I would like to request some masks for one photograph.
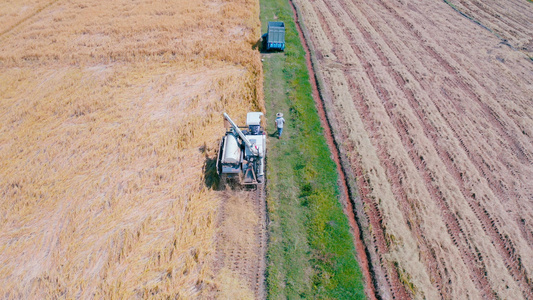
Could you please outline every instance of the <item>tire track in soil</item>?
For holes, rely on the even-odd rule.
[[[362,241],[360,229],[355,217],[354,210],[354,203],[349,191],[346,175],[340,162],[340,153],[338,149],[332,133],[331,126],[327,118],[325,111],[324,104],[318,89],[318,83],[311,60],[309,47],[306,38],[303,33],[300,23],[296,4],[291,0],[289,2],[293,12],[293,16],[301,43],[305,51],[306,64],[309,72],[309,76],[313,91],[313,97],[315,101],[317,109],[324,131],[324,136],[332,154],[332,157],[336,164],[340,184],[339,191],[345,203],[345,211],[352,229],[352,233],[357,254],[357,258],[365,281],[365,293],[369,299],[377,299],[376,289],[373,285],[374,281],[370,273],[370,263],[367,257],[365,246]]]
[[[455,169],[449,155],[441,156],[447,167],[449,173],[453,175],[464,197],[468,200],[468,204],[480,222],[484,230],[491,238],[498,252],[502,257],[507,268],[512,277],[518,282],[522,289],[523,295],[527,298],[532,296],[531,291],[528,287],[532,284],[531,280],[528,276],[514,245],[509,237],[502,234],[498,228],[497,222],[481,204],[475,199],[475,195],[469,195],[461,178],[462,174]],[[487,172],[485,163],[476,158],[468,149],[460,136],[455,129],[454,123],[448,121],[441,112],[442,117],[447,120],[448,127],[454,132],[455,136],[470,159],[474,161],[474,165],[485,178],[490,178],[490,176],[486,176]],[[424,130],[427,136],[429,126],[422,116],[419,106],[414,98],[404,91],[404,93],[410,101],[411,108],[415,111],[421,124],[424,124]],[[432,49],[428,48],[430,54],[440,62],[451,75],[455,74],[451,65],[450,65]],[[471,99],[476,99],[480,104],[481,101],[474,92],[458,79],[454,82],[466,92]],[[375,44],[372,49],[379,55],[382,61],[389,61]],[[481,254],[479,253],[474,257],[477,257],[476,265],[483,265]],[[476,272],[480,278],[484,278],[484,267]],[[438,153],[443,153],[433,137],[434,148],[441,150]],[[503,128],[503,124],[499,123],[498,129],[501,133],[505,132]],[[521,231],[526,237],[530,236],[522,226]],[[522,155],[522,158],[526,156],[523,150],[515,145]],[[412,157],[413,162],[420,166],[420,162],[415,162],[420,159]],[[407,28],[411,29],[415,32],[414,27],[411,23]],[[396,83],[401,87],[405,86],[401,81]],[[405,20],[395,13],[404,24]],[[428,181],[425,186],[433,186]],[[414,35],[421,39],[419,33]],[[389,73],[393,72],[389,65]],[[490,110],[486,107],[483,107],[485,111]],[[383,90],[380,94],[384,94],[387,92]],[[490,184],[491,189],[496,185]],[[369,37],[367,32],[366,37],[368,41]],[[406,138],[409,132],[405,131]],[[424,47],[423,43],[419,42],[421,46]],[[452,104],[454,99],[449,99]],[[395,76],[397,80],[401,76]],[[497,120],[496,116],[490,114]],[[390,103],[390,99],[385,101]],[[432,190],[432,195],[436,192]],[[381,0],[377,2],[383,3]],[[458,224],[457,219],[454,220]],[[388,111],[389,115],[390,118],[390,111]],[[404,135],[398,134],[402,137]],[[450,214],[454,214],[449,211]]]
[[[525,269],[521,262],[520,256],[517,256],[515,247],[509,238],[504,237],[500,232],[497,224],[501,223],[493,219],[485,208],[481,206],[479,201],[469,201],[469,205],[472,210],[480,221],[484,229],[498,246],[498,250],[513,278],[521,283],[522,288],[526,291],[528,285],[531,281],[526,274]],[[421,105],[417,101],[412,93],[405,90],[405,83],[400,74],[396,73],[395,77],[397,84],[403,91],[410,103],[412,109],[417,116],[420,123],[423,127],[426,136],[430,136],[434,146],[445,164],[449,173],[453,175],[462,193],[467,200],[473,197],[467,192],[462,179],[462,173],[454,166],[449,153],[441,148],[437,142],[436,128],[429,124],[424,117],[424,113],[420,109]],[[502,190],[497,188],[497,184],[486,174],[490,174],[490,169],[487,171],[487,164],[480,155],[480,160],[476,160],[476,166],[482,166],[479,170],[488,181],[491,188],[496,188],[501,199],[504,198]],[[468,155],[472,160],[472,155],[467,149],[463,141],[453,128],[454,122],[448,122],[448,127],[454,131],[455,135]],[[381,53],[380,60],[389,60],[382,52],[379,47],[374,47],[377,54]],[[528,234],[523,225],[521,230],[527,240]],[[389,73],[395,73],[389,66]],[[390,66],[390,61],[385,65]],[[446,152],[445,156],[441,155]],[[386,41],[387,44],[391,43]],[[452,99],[448,99],[452,102]]]
[[[379,0],[374,3],[378,3],[406,28],[410,30],[416,38],[421,48],[425,50],[429,54],[445,69],[454,80],[453,81],[449,80],[448,83],[452,83],[463,90],[467,94],[469,98],[475,100],[475,102],[484,112],[487,117],[486,119],[496,129],[500,136],[504,137],[508,145],[512,145],[514,147],[513,151],[521,161],[533,164],[533,158],[528,156],[519,141],[518,141],[510,135],[505,128],[512,124],[514,128],[519,128],[510,117],[505,114],[504,118],[509,119],[509,125],[503,123],[502,117],[490,107],[473,91],[471,87],[464,83],[459,72],[457,72],[455,67],[438,53],[435,49],[424,42],[426,39],[414,24],[404,18],[392,7],[388,5],[382,0]],[[470,78],[474,81],[479,85],[479,83],[474,78]],[[455,64],[460,65],[455,60]]]
[[[366,202],[371,206],[369,206],[373,211],[373,215],[377,215],[377,219],[372,217],[372,222],[373,228],[378,228],[382,230],[381,220],[382,222],[381,214],[376,203]],[[403,293],[400,298],[408,297],[402,285],[402,287],[397,286],[396,288],[391,289],[391,291],[395,291],[395,294]],[[384,245],[388,244],[387,243],[384,238],[384,234],[383,233],[378,236],[373,236],[375,242],[377,237],[382,243]],[[359,183],[367,180],[362,177],[362,170],[357,171]],[[320,19],[322,24],[327,24],[327,22],[323,15],[322,16],[319,12],[318,16]],[[387,246],[382,247],[380,247],[381,250],[380,255],[388,252]],[[386,268],[389,270],[394,269],[398,273],[397,267],[391,265]],[[384,261],[380,256],[380,265],[383,265]],[[334,36],[330,29],[328,33],[330,36]],[[360,192],[368,196],[369,192]],[[385,276],[390,284],[389,276],[385,275]],[[366,190],[369,190],[369,185],[367,184]],[[396,273],[395,275],[394,271],[391,277],[395,277]],[[365,190],[365,188],[361,188],[361,190]],[[406,214],[404,210],[404,217]],[[323,29],[328,29],[327,27]]]
[[[511,38],[517,38],[517,32],[510,29],[515,28],[492,14],[474,2],[460,0],[459,3],[467,10],[461,10],[461,12],[478,22],[500,36],[502,35],[502,32],[507,32],[511,33]],[[479,21],[481,18],[484,22],[482,23]]]
[[[445,217],[448,233],[451,237],[456,247],[460,249],[465,263],[475,274],[470,276],[480,290],[484,291],[484,299],[491,295],[494,299],[494,292],[490,289],[490,285],[484,275],[486,270],[483,266],[482,259],[477,257],[465,236],[464,232],[456,218],[447,204],[441,193],[438,194],[431,183],[431,176],[426,172],[422,172],[425,168],[425,162],[414,154],[414,144],[408,141],[409,133],[404,123],[391,112],[393,108],[393,102],[387,90],[381,87],[371,65],[367,63],[364,64],[365,70],[377,93],[380,97],[389,117],[397,129],[402,141],[404,147],[410,155],[411,160],[412,160],[424,179],[426,187],[434,200],[438,203],[440,208],[445,211]],[[409,215],[405,210],[409,205],[405,191],[399,179],[401,175],[396,166],[390,162],[385,151],[382,146],[377,147],[380,159],[386,167],[388,177],[394,186],[396,191],[401,191],[397,198],[403,202],[400,206],[404,211],[404,216]],[[373,136],[377,136],[376,125],[372,121],[372,115],[368,110],[362,99],[358,97],[360,103],[356,103],[358,110],[362,113],[362,118],[366,124],[366,130]],[[442,293],[443,279],[437,266],[432,265],[428,265],[431,276],[438,290]],[[358,28],[365,38],[365,40],[378,55],[382,62],[387,62],[383,54],[372,41],[368,32],[362,30],[360,24]],[[415,232],[417,237],[424,242],[421,246],[421,254],[428,252],[434,253],[432,250],[428,251],[427,241],[423,238],[420,228],[411,223],[411,227]],[[352,90],[357,85],[351,76],[346,76]],[[356,49],[351,46],[361,61],[363,61],[361,49]],[[432,261],[426,254],[425,261]],[[393,70],[385,63],[390,72]],[[475,266],[481,264],[480,269]],[[441,195],[436,201],[437,195]],[[355,91],[351,95],[356,95]],[[436,256],[432,258],[436,261]]]
[[[505,193],[501,184],[492,177],[487,175],[493,173],[491,167],[484,159],[481,155],[474,155],[466,146],[463,140],[455,128],[455,124],[460,124],[460,122],[449,121],[439,106],[440,102],[434,103],[440,114],[447,122],[448,126],[454,134],[456,139],[459,141],[463,149],[470,159],[475,162],[475,166],[480,174],[482,174],[484,178],[488,180],[488,186],[499,199],[507,199],[510,197],[513,199],[518,199],[521,197],[512,189],[507,189],[507,194]],[[406,93],[411,103],[411,107],[416,111],[420,121],[424,126],[426,132],[432,132],[432,134],[426,136],[431,136],[434,146],[441,157],[446,152],[443,162],[447,164],[450,170],[453,164],[449,153],[442,149],[437,142],[438,138],[435,128],[427,123],[424,118],[424,113],[420,112],[420,105],[414,96],[411,91]],[[527,229],[524,223],[520,221],[520,216],[515,216],[516,223],[524,239],[532,246],[533,241],[533,233]],[[443,89],[440,93],[455,106],[455,111],[461,111],[462,109]],[[425,90],[432,91],[431,87],[428,87],[420,77],[410,72],[411,76],[421,83]],[[454,167],[454,174],[461,174],[461,178],[455,176],[459,186],[465,187],[461,172]],[[396,73],[397,85],[403,88],[405,84],[401,74]],[[459,87],[449,79],[445,79],[448,85],[457,88]],[[471,193],[466,193],[463,187],[462,191],[465,198],[471,197]],[[390,42],[385,35],[381,35],[387,44],[391,46]],[[368,20],[371,25],[374,22],[370,17]],[[396,48],[397,58],[399,50]],[[466,136],[467,132],[463,134]],[[417,57],[413,55],[412,57]],[[471,95],[471,97],[476,97]]]
[[[420,111],[416,105],[413,105],[414,101],[414,96],[412,93],[408,93],[403,87],[405,83],[401,77],[401,75],[393,71],[388,60],[379,49],[376,44],[372,42],[369,36],[369,33],[359,29],[364,35],[368,44],[370,44],[374,50],[379,56],[382,62],[388,62],[383,64],[388,68],[389,73],[394,75],[394,77],[400,87],[402,87],[402,91],[408,96],[412,107],[417,108],[416,112],[419,119],[424,123],[422,117],[421,119]],[[490,235],[493,240],[499,238],[500,240],[504,240],[503,236],[499,233],[494,221],[483,207],[484,214],[479,214],[481,207],[482,206],[476,207],[475,204],[469,203],[470,207],[475,213],[477,217],[481,222],[484,229],[489,232]],[[508,256],[506,257],[504,250],[502,249],[502,243],[499,243],[501,247],[498,249],[505,261],[507,267],[515,279],[518,277],[521,282],[522,288],[527,287],[528,281],[521,264],[516,265],[509,261]],[[407,137],[408,131],[404,124],[391,114],[392,105],[391,107],[390,96],[387,100],[388,95],[387,91],[379,88],[375,74],[371,78],[375,87],[377,87],[379,96],[382,96],[383,103],[388,110],[389,117],[394,120],[397,128],[401,128]],[[418,159],[411,155],[411,158],[419,170],[423,170],[425,165],[422,159]],[[482,258],[480,254],[471,252],[467,261],[473,261],[473,257],[479,265],[482,261]],[[508,243],[504,247],[511,256],[516,252],[508,237],[507,239]],[[457,219],[452,215],[448,207],[448,214],[447,220],[451,216],[455,219],[454,226],[462,232]],[[423,175],[426,181],[426,186],[432,187],[430,177],[426,170]],[[483,266],[476,272],[479,278],[484,278],[483,274],[485,273]],[[435,136],[428,134],[428,126],[427,122],[424,126],[424,130],[427,136]],[[430,191],[434,198],[437,193],[434,188]],[[488,230],[487,223],[492,224],[492,230]],[[468,198],[463,185],[462,190],[463,194]],[[322,24],[326,24],[324,16],[322,16]],[[485,279],[485,284],[482,286],[489,287],[488,283]],[[485,292],[494,295],[494,293],[485,289]],[[409,145],[406,149],[413,149],[413,145]],[[366,66],[366,70],[370,70],[371,66]],[[450,168],[451,163],[447,162],[447,167]],[[390,163],[386,163],[389,169],[391,165]],[[349,11],[345,6],[343,11]],[[360,53],[358,55],[360,60],[362,61]],[[382,161],[387,162],[388,160],[383,159],[382,155]],[[472,252],[472,247],[468,245],[468,247]],[[404,146],[407,145],[404,137]],[[331,30],[330,32],[330,36],[336,36],[331,33]],[[453,173],[458,173],[455,168]],[[441,207],[445,202],[440,202]],[[476,248],[474,252],[480,252]],[[352,20],[357,20],[353,17],[352,15]],[[442,194],[439,192],[443,201]],[[352,80],[351,87],[354,84]],[[436,143],[434,139],[433,141],[434,145]],[[394,178],[394,176],[390,176],[389,178]],[[370,128],[374,127],[366,125]],[[518,262],[520,262],[520,258],[518,258]],[[400,136],[403,136],[400,131]],[[493,233],[496,232],[497,236]],[[442,153],[442,150],[438,152]],[[459,179],[458,182],[462,182]],[[470,244],[466,241],[464,241],[468,244]]]
[[[519,199],[522,197],[513,189],[504,191],[502,183],[498,182],[498,178],[494,178],[488,174],[494,173],[493,172],[490,165],[479,153],[481,150],[475,154],[466,147],[465,139],[459,133],[454,124],[459,123],[448,119],[443,111],[444,110],[437,102],[436,107],[440,114],[447,123],[448,127],[453,132],[454,136],[470,160],[474,162],[474,167],[488,183],[489,190],[500,200],[505,201],[510,197],[512,199]],[[453,172],[450,172],[456,180],[465,198],[469,200],[473,198],[471,193],[467,191],[463,178],[463,173],[456,167],[449,167],[453,168]],[[533,232],[529,231],[523,223],[519,221],[520,216],[516,215],[515,220],[522,236],[530,246],[533,245]],[[446,91],[442,90],[441,95],[453,104],[454,102],[451,96]],[[449,161],[450,166],[455,166],[451,154],[446,152],[446,158],[445,162]],[[512,177],[516,176],[516,174],[508,174]],[[460,126],[459,130],[463,130]],[[489,218],[492,218],[489,213]]]
[[[499,253],[502,257],[507,268],[515,280],[519,282],[524,291],[527,291],[527,286],[531,284],[531,280],[528,276],[524,267],[514,245],[507,235],[500,232],[501,222],[493,217],[481,203],[486,203],[484,197],[480,199],[476,198],[476,195],[468,192],[463,179],[464,173],[457,169],[453,161],[452,155],[446,151],[443,152],[447,155],[442,155],[443,151],[439,151],[441,157],[445,163],[448,171],[454,178],[463,195],[468,201],[469,206],[480,222],[484,230],[491,238]],[[504,199],[508,195],[504,195],[502,190],[494,180],[489,175],[488,165],[481,156],[479,161],[476,159],[466,146],[464,141],[453,127],[449,126],[462,147],[470,159],[476,162],[475,166],[482,176],[487,180],[491,190],[495,190],[495,194],[499,195],[498,199]],[[524,239],[531,245],[532,233],[528,231],[523,223],[516,219],[516,223]],[[449,125],[454,123],[444,118]],[[442,114],[441,110],[438,111]]]
[[[472,196],[466,192],[462,178],[462,174],[455,168],[451,167],[453,164],[450,157],[450,154],[440,148],[436,140],[436,129],[425,121],[424,114],[420,111],[420,106],[413,94],[404,90],[405,93],[411,103],[411,107],[416,113],[421,124],[423,124],[427,136],[431,136],[435,147],[442,157],[442,153],[446,153],[446,157],[444,161],[448,167],[450,174],[453,174],[458,184],[461,188],[463,195],[467,198]],[[496,182],[493,182],[491,177],[486,175],[492,171],[488,168],[488,164],[483,159],[483,157],[479,156],[479,160],[472,158],[472,155],[465,145],[462,139],[454,130],[455,135],[462,145],[466,153],[476,162],[475,166],[482,166],[478,171],[489,181],[489,185],[496,188],[496,194],[499,194],[503,200],[504,196],[503,191],[499,188],[497,186]],[[398,86],[403,89],[405,82],[401,76],[396,76]],[[448,122],[449,127],[453,129],[453,125],[456,122]],[[494,221],[491,217],[491,223],[500,223]],[[502,236],[500,240],[505,240]],[[382,59],[386,59],[383,55]],[[452,99],[449,99],[452,104]],[[484,225],[487,225],[486,221]],[[514,247],[512,251],[514,253]],[[476,212],[475,208],[473,211]],[[449,95],[447,95],[448,99]]]
[[[365,245],[367,256],[371,256],[371,262],[367,262],[372,275],[372,280],[375,290],[382,291],[393,292],[392,297],[396,298],[394,295],[401,293],[407,298],[407,294],[402,284],[399,284],[399,279],[396,272],[390,276],[386,271],[395,269],[394,266],[383,259],[383,255],[389,251],[382,224],[382,214],[377,203],[372,200],[370,183],[367,181],[370,180],[363,175],[363,169],[359,167],[363,164],[359,161],[355,164],[356,168],[354,174],[357,184],[357,192],[360,196],[360,198],[365,205],[365,211],[357,212],[366,216],[370,225],[377,234],[371,234],[371,245]],[[326,24],[326,21],[321,13],[316,13],[321,24]],[[384,295],[374,292],[375,296],[381,298],[387,298],[391,296],[390,294]],[[375,277],[378,274],[385,278],[385,282],[381,281]],[[331,36],[331,32],[327,32],[326,28],[322,28],[326,34]],[[360,236],[364,236],[360,230]],[[350,200],[354,202],[353,207],[356,201]]]
[[[414,74],[411,74],[413,77],[418,79],[419,80],[426,90],[431,90],[431,87],[427,87],[429,86],[422,80],[420,80],[420,78]],[[456,83],[447,78],[447,84],[450,86],[454,87],[458,87],[458,85],[454,84]],[[476,161],[481,165],[485,165],[487,164],[482,161]],[[452,68],[451,65],[448,69],[450,72],[456,74],[452,71],[454,70],[450,71],[451,67]],[[451,99],[449,95],[447,95],[445,96],[449,99]],[[419,42],[422,46],[422,43],[419,38]],[[450,101],[450,102],[455,104],[455,101]],[[369,20],[370,23],[372,23],[372,20]],[[471,94],[471,97],[475,97],[477,96],[472,96]],[[456,108],[461,108],[457,106],[456,106]],[[486,174],[486,172],[482,172],[485,174]],[[462,108],[459,110],[458,111],[462,110]],[[479,158],[482,160],[482,157]],[[397,48],[396,51],[397,52],[398,52]],[[449,124],[453,124],[455,123],[451,123]],[[496,184],[493,186],[497,186]]]
[[[505,16],[508,17],[508,15],[513,15],[517,12],[522,12],[528,9],[530,9],[531,4],[527,2],[529,1],[515,0],[508,0],[504,2],[498,0],[494,1],[490,0],[486,1],[487,5],[494,6],[496,6],[505,11],[509,12],[509,14]]]
[[[381,100],[384,107],[389,117],[395,126],[403,145],[420,174],[429,193],[435,200],[440,194],[440,199],[434,201],[438,203],[440,208],[446,207],[446,221],[452,220],[454,225],[448,227],[448,231],[456,246],[460,246],[457,241],[461,235],[458,233],[463,231],[454,215],[453,215],[441,193],[437,193],[435,187],[431,184],[432,180],[423,160],[414,153],[416,153],[413,141],[409,139],[409,132],[405,123],[401,117],[398,117],[392,112],[394,108],[394,102],[387,90],[381,87],[371,65],[367,63],[363,63],[367,74]],[[432,279],[439,292],[446,298],[446,293],[441,289],[444,285],[441,271],[442,267],[429,263],[437,261],[437,258],[423,235],[419,225],[411,223],[409,228],[414,231],[419,241],[423,242],[419,243],[421,254],[426,262]],[[403,203],[400,206],[403,210],[404,217],[412,214],[407,211],[410,205],[404,188],[400,179],[402,177],[397,166],[388,159],[386,151],[380,146],[378,149],[380,159],[386,167],[388,177],[399,193],[398,198]],[[372,39],[369,32],[363,29],[357,18],[349,13],[350,11],[343,2],[340,2],[343,11],[347,12],[351,20],[356,27],[362,34],[366,42],[378,56],[383,65],[394,78],[398,84],[403,93],[407,93],[401,84],[401,76],[390,67],[391,63]],[[378,132],[373,128],[377,128],[376,124],[373,124],[371,114],[365,106],[361,97],[357,97],[360,102],[357,105],[360,112],[362,111],[363,119],[366,123],[366,130],[375,136]],[[469,265],[471,269],[477,264],[482,263],[476,260],[476,264],[471,263],[476,257],[475,253],[465,252],[465,242],[470,249],[471,247],[463,235],[463,243],[459,249],[462,249],[463,259],[465,265]],[[479,270],[474,271],[477,276],[471,276],[474,282],[480,278],[484,278],[484,267]],[[352,48],[358,57],[360,61],[364,62],[361,49],[356,49],[352,44]],[[486,293],[491,294],[491,291],[486,288],[490,286],[486,280],[478,285],[484,289]],[[346,76],[352,90],[357,85],[353,80],[351,75]],[[369,24],[375,27],[368,17]],[[358,95],[355,91],[351,95]],[[385,41],[388,45],[391,41]],[[350,35],[350,33],[345,32],[345,34]]]
[[[259,246],[258,256],[259,254],[259,262],[256,266],[255,272],[251,275],[255,275],[255,293],[257,299],[267,299],[266,290],[266,283],[265,279],[266,267],[266,254],[268,237],[267,222],[268,215],[267,214],[266,201],[265,184],[258,185],[255,191],[255,197],[254,195],[256,212],[259,217],[259,225],[256,229],[257,242]]]
[[[502,102],[499,97],[492,92],[490,97],[494,99],[500,106],[505,106],[504,111],[510,112],[522,111],[526,111],[529,104],[519,103],[513,103],[520,108],[509,108],[507,102]],[[483,76],[483,80],[491,81],[484,84],[479,81],[476,76],[470,74],[472,78],[476,81],[479,86],[483,86],[488,92],[488,88],[497,86],[503,82],[495,79],[503,75],[502,73],[497,76],[492,75],[487,77]],[[438,27],[442,25],[438,21],[428,16],[416,22],[426,22],[430,24],[434,27]],[[464,62],[471,65],[479,65],[477,60],[473,61],[469,56],[462,55],[460,59]],[[515,95],[515,86],[507,88],[512,89],[506,92],[510,99],[517,98],[520,96]],[[459,24],[448,21],[448,26],[453,31],[460,30]],[[510,117],[522,131],[526,128],[518,121],[516,119],[515,117]],[[419,83],[424,86],[424,90],[430,90],[433,88],[428,85],[427,81],[420,81]],[[526,33],[521,38],[526,38],[529,36],[533,36],[533,30],[531,30],[530,34]],[[417,12],[417,14],[422,14],[415,6],[411,9]],[[488,70],[478,71],[477,74],[482,74]],[[507,69],[508,67],[503,64],[499,66]],[[530,39],[530,42],[533,48],[533,39]],[[454,57],[460,54],[454,53]],[[389,23],[389,19],[384,21]],[[513,75],[504,74],[511,77]],[[508,18],[509,14],[504,15]],[[533,23],[533,18],[530,19]],[[490,6],[497,6],[493,4]],[[459,47],[461,45],[455,44]],[[497,60],[497,57],[493,58]],[[492,69],[487,71],[493,71]],[[527,23],[527,21],[523,21]]]
[[[472,17],[478,21],[483,19],[483,26],[485,26],[499,34],[504,39],[508,38],[505,33],[509,34],[512,38],[519,39],[523,32],[528,32],[528,27],[512,17],[512,14],[507,15],[502,19],[499,14],[488,6],[477,1],[466,1],[462,0],[458,2],[467,10],[462,12]]]
[[[358,191],[362,201],[365,205],[365,212],[373,231],[371,236],[373,244],[377,253],[377,262],[372,262],[373,268],[377,268],[377,266],[384,268],[385,283],[375,290],[383,289],[391,293],[393,299],[408,299],[407,292],[397,277],[397,272],[389,276],[388,270],[393,270],[394,266],[383,259],[383,255],[388,252],[387,242],[385,240],[384,230],[382,226],[383,220],[381,210],[380,212],[378,203],[372,200],[370,183],[368,178],[365,177],[364,174],[361,161],[359,160],[354,164],[355,168],[354,171],[357,183]]]
[[[409,102],[411,107],[416,108],[415,114],[423,126],[426,136],[430,136],[437,152],[449,170],[454,170],[449,174],[453,174],[456,181],[460,183],[461,191],[465,197],[469,202],[470,209],[475,213],[476,217],[480,222],[484,230],[489,232],[489,236],[498,243],[498,238],[500,247],[496,247],[500,255],[504,258],[506,266],[514,278],[522,276],[521,283],[522,289],[527,288],[530,281],[524,273],[524,269],[521,268],[520,257],[516,258],[516,251],[509,237],[502,235],[499,231],[499,222],[490,216],[486,209],[477,201],[471,201],[472,196],[467,193],[463,183],[462,175],[454,164],[450,153],[440,148],[436,143],[436,128],[424,120],[424,113],[420,108],[412,91],[402,89],[404,93],[408,96]],[[456,128],[451,126],[450,121],[443,117],[448,123],[458,141],[460,141],[462,148],[472,161],[476,162],[475,165],[483,176],[487,178],[486,174],[491,171],[490,167],[483,157],[475,158],[465,145],[462,138],[458,134]],[[435,59],[447,70],[449,74],[457,75],[452,65],[451,65],[433,49],[429,46],[427,46],[428,53],[432,54]],[[484,109],[492,118],[493,124],[496,124],[496,128],[500,130],[500,133],[506,132],[503,127],[505,126],[495,112],[490,107],[481,105]],[[469,87],[464,84],[459,77],[455,82],[451,81],[446,83],[453,84],[459,83],[463,89],[469,92],[470,97],[481,103],[481,98]],[[402,19],[404,25],[416,34],[420,43],[425,46],[422,42],[422,38],[413,25]],[[393,75],[399,86],[403,87],[405,84],[400,74],[397,73]],[[514,148],[523,153],[522,159],[529,159],[521,148],[517,140]],[[420,171],[425,164],[422,160],[418,159],[418,161],[417,167]],[[502,188],[496,188],[496,194],[502,195]],[[477,248],[468,247],[475,253],[479,252]],[[403,131],[408,133],[408,129],[403,125]],[[453,104],[452,99],[448,96],[447,99]],[[522,224],[521,232],[524,232],[524,224]],[[514,139],[508,134],[507,139]],[[529,293],[525,292],[524,296],[528,297]],[[446,115],[439,110],[441,116]],[[363,172],[359,171],[359,179]],[[390,66],[390,61],[384,65]],[[391,116],[391,111],[389,107],[389,116]],[[325,24],[323,17],[322,18],[322,24]],[[489,182],[490,186],[496,186]],[[455,224],[459,226],[457,219]],[[522,272],[522,274],[517,274],[517,272]],[[511,262],[508,260],[511,256]],[[417,160],[413,159],[416,164]],[[478,259],[483,259],[478,256]],[[518,264],[513,265],[513,262]],[[380,58],[383,60],[383,56]],[[427,182],[427,177],[425,177]],[[452,214],[454,218],[456,217]]]
[[[484,275],[486,271],[481,257],[476,256],[461,226],[446,201],[445,197],[431,184],[432,180],[431,175],[429,174],[423,159],[415,155],[414,141],[409,141],[409,132],[406,125],[400,118],[395,116],[391,111],[394,107],[392,101],[392,99],[387,91],[379,86],[376,75],[370,70],[371,66],[366,65],[365,69],[375,89],[379,91],[380,97],[388,115],[397,130],[398,136],[401,138],[402,144],[424,181],[426,188],[431,196],[443,213],[447,232],[450,236],[454,244],[460,251],[462,255],[462,259],[465,264],[472,272],[470,276],[472,280],[476,285],[478,289],[482,291],[484,299],[495,298],[495,293],[490,289],[490,285]],[[407,196],[400,180],[401,174],[396,166],[391,163],[387,156],[383,147],[378,147],[379,155],[380,159],[386,167],[388,177],[394,186],[396,191],[401,191],[401,194],[396,197],[404,202],[401,207],[408,206]],[[443,278],[437,266],[428,265],[431,276],[434,281],[437,288],[442,295]],[[424,244],[420,244],[422,256],[430,248],[427,243],[419,229],[418,230],[411,224],[410,228],[415,231],[418,238],[424,242]],[[357,105],[365,120],[372,120],[372,115],[365,107],[364,102]],[[376,135],[376,131],[371,129],[377,126],[369,121],[367,121],[367,126],[366,130]],[[346,77],[352,88],[356,84],[351,77]],[[425,256],[425,261],[432,261],[429,257]],[[446,294],[442,296],[446,299]]]

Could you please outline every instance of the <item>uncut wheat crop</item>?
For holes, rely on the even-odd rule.
[[[49,1],[29,0],[0,3],[0,200],[0,298],[95,298],[200,297],[231,286],[220,281],[213,271],[217,209],[221,199],[206,183],[210,180],[204,170],[208,160],[213,157],[223,130],[222,111],[231,111],[235,118],[243,118],[248,110],[262,108],[260,55],[252,48],[261,34],[258,19],[259,7],[257,1],[124,1]]]

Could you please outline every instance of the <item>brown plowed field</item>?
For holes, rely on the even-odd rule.
[[[412,1],[294,0],[313,52],[314,64],[329,119],[349,177],[355,178],[359,195],[353,195],[357,218],[363,234],[378,295],[383,298],[510,299],[532,298],[533,246],[533,61],[533,3],[525,1],[453,1],[447,2]]]

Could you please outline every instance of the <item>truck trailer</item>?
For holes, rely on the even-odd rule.
[[[267,51],[271,51],[275,50],[282,51],[285,49],[285,27],[284,22],[268,22],[268,31],[263,36],[263,48]]]

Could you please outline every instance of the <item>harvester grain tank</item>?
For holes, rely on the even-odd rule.
[[[283,51],[285,48],[285,27],[284,22],[268,22],[268,29],[267,33],[263,35],[264,50],[268,51],[275,50]]]
[[[260,112],[249,112],[247,115],[246,127],[239,127],[233,121],[225,112],[224,117],[227,123],[225,136],[221,139],[217,161],[217,171],[224,185],[227,180],[238,179],[241,185],[255,185],[264,183],[264,159],[266,151],[266,136],[261,125],[261,116],[264,114]]]

